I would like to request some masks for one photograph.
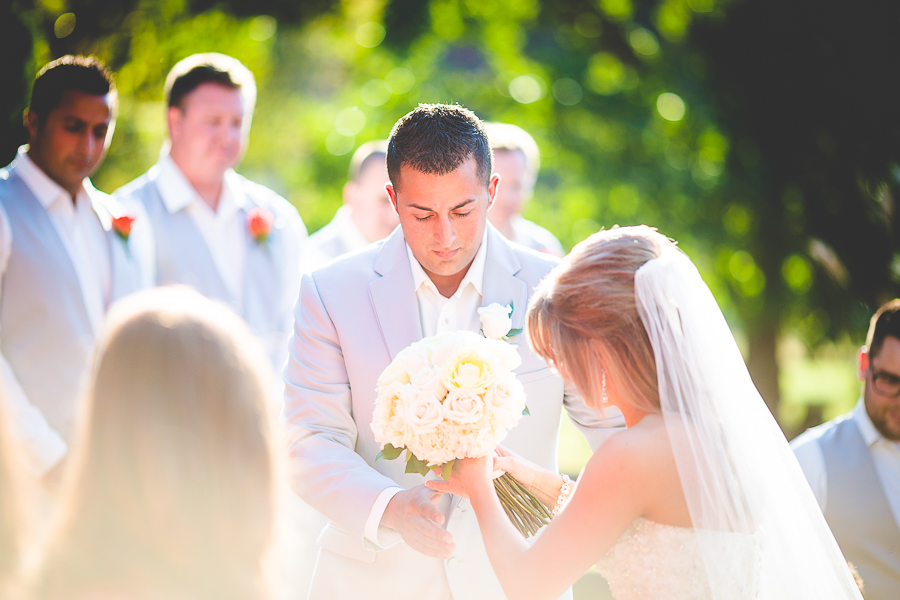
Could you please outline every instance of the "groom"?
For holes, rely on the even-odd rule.
[[[419,474],[405,474],[403,460],[374,462],[379,449],[371,429],[376,379],[397,353],[419,339],[446,331],[480,329],[477,308],[495,302],[514,305],[513,328],[522,328],[531,290],[553,267],[556,260],[510,243],[485,222],[500,180],[492,171],[491,151],[481,123],[473,113],[459,106],[421,105],[396,123],[390,137],[386,162],[391,182],[386,188],[402,225],[388,238],[303,276],[285,372],[286,395],[283,419],[287,420],[293,488],[301,497],[331,520],[319,538],[320,549],[310,599],[401,598],[433,599],[504,598],[503,592],[489,564],[475,516],[466,500],[432,494]],[[557,468],[557,435],[563,405],[595,448],[619,419],[605,419],[565,390],[562,379],[529,349],[523,335],[514,339],[523,361],[516,375],[524,385],[530,412],[506,438],[505,446],[549,469]]]

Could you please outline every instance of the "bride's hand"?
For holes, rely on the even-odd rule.
[[[424,484],[431,489],[440,492],[449,493],[466,498],[470,498],[470,493],[482,486],[491,486],[493,463],[491,455],[485,457],[458,459],[454,462],[449,479],[427,480]],[[434,472],[441,476],[441,468],[436,468]]]
[[[504,471],[514,478],[551,509],[556,505],[562,481],[560,475],[553,471],[547,470],[509,450],[499,445],[495,450],[497,455],[494,459],[494,469]]]

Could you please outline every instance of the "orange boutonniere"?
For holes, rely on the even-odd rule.
[[[131,232],[132,225],[135,219],[131,216],[126,214],[122,216],[112,218],[112,227],[115,232],[123,241],[127,242]]]
[[[270,235],[274,220],[273,214],[269,211],[259,207],[255,207],[247,213],[247,226],[249,232],[258,245],[265,245]]]

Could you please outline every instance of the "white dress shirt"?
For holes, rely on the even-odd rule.
[[[9,170],[17,174],[45,209],[74,267],[86,310],[95,334],[100,330],[106,309],[110,301],[112,285],[112,266],[108,238],[91,203],[91,195],[97,193],[87,177],[73,200],[71,194],[46,175],[27,155],[28,146],[22,146]],[[46,421],[42,414],[27,398],[6,359],[0,355],[0,379],[11,419],[21,430],[13,432],[26,447],[26,465],[36,475],[41,475],[65,455],[67,447],[61,436]],[[13,236],[6,213],[0,207],[0,286],[10,258]]]
[[[895,519],[900,526],[900,443],[888,440],[878,432],[867,413],[863,399],[860,399],[853,410],[851,418],[859,428],[864,442],[869,448],[877,473]],[[820,506],[824,513],[827,503],[827,472],[823,453],[817,441],[823,431],[811,429],[797,437],[791,444],[793,450]]]
[[[217,270],[225,284],[238,300],[243,299],[245,265],[246,261],[245,223],[240,211],[246,204],[247,200],[240,186],[234,182],[235,172],[229,169],[225,175],[221,194],[215,211],[199,195],[170,155],[166,153],[160,156],[157,183],[160,195],[168,210],[173,213],[183,209],[188,213],[200,232],[209,250]]]
[[[478,332],[482,327],[476,310],[482,306],[484,271],[487,249],[487,231],[485,233],[480,246],[467,272],[456,291],[448,298],[441,295],[407,245],[407,253],[411,268],[421,328],[423,337],[431,337],[440,333],[464,330]],[[391,487],[383,490],[374,503],[366,522],[365,535],[368,540],[383,548],[391,547],[400,541],[400,536],[391,530],[379,526],[387,505],[394,495],[404,489],[400,487]],[[437,508],[447,517],[450,505],[450,494],[443,494]]]

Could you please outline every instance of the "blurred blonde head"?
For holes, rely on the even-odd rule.
[[[576,246],[560,265],[536,288],[528,309],[528,330],[529,340],[535,352],[557,367],[565,378],[573,382],[591,405],[601,408],[605,374],[605,394],[615,402],[623,402],[643,412],[660,413],[659,395],[654,353],[636,306],[634,286],[635,272],[648,261],[659,256],[664,247],[673,244],[666,237],[646,226],[611,229],[594,234]]]
[[[226,308],[184,288],[161,288],[133,295],[111,308],[97,351],[92,380],[88,386],[74,460],[60,512],[37,582],[37,598],[78,598],[77,591],[108,590],[133,598],[248,599],[265,597],[261,562],[269,543],[274,515],[273,418],[268,414],[271,373],[265,355],[245,324]]]
[[[17,577],[22,549],[24,526],[23,504],[21,496],[23,483],[15,450],[7,425],[9,421],[4,407],[5,399],[0,389],[0,597],[6,598],[11,593],[11,589]]]

